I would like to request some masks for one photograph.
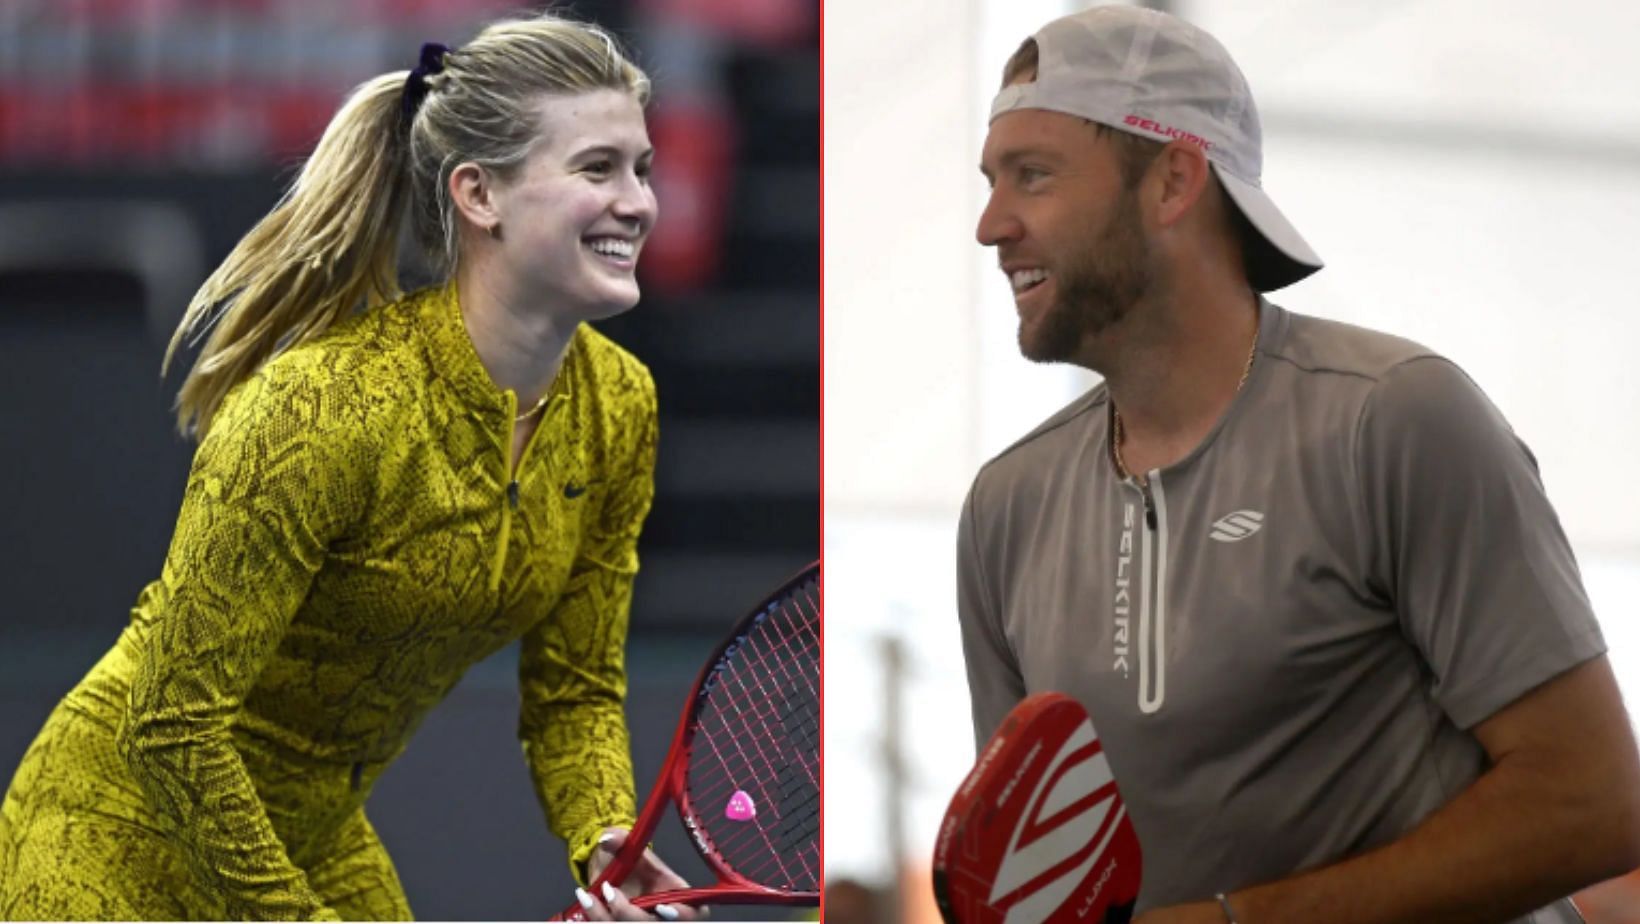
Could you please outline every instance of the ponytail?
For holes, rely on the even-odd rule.
[[[357,88],[331,121],[295,181],[276,206],[237,245],[194,295],[167,349],[162,366],[162,376],[181,345],[210,334],[178,394],[176,409],[179,431],[203,436],[226,395],[278,350],[314,338],[353,311],[399,297],[397,274],[398,234],[408,194],[408,135],[401,112],[405,72],[376,77]]]

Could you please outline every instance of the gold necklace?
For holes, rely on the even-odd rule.
[[[1135,476],[1130,472],[1121,454],[1121,446],[1124,436],[1121,414],[1113,405],[1113,434],[1112,443],[1113,459],[1119,474],[1123,479],[1136,478],[1142,486],[1148,481],[1143,474]],[[1257,334],[1256,328],[1254,340],[1249,352],[1247,360],[1236,388],[1238,394],[1248,379],[1256,356]]]
[[[514,418],[515,423],[522,422],[540,412],[546,405],[550,396],[550,388],[548,392],[542,396],[530,410]]]

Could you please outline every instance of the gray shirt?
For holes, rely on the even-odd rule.
[[[1149,491],[1119,477],[1110,459],[1110,403],[1101,384],[985,465],[974,482],[959,527],[959,610],[977,741],[984,741],[1024,694],[1063,691],[1088,706],[1145,852],[1140,910],[1203,899],[1344,859],[1402,836],[1471,783],[1487,766],[1486,754],[1468,730],[1535,687],[1605,650],[1568,543],[1543,489],[1533,457],[1477,386],[1449,361],[1407,340],[1285,311],[1264,302],[1252,374],[1203,444],[1175,465],[1148,473]],[[1523,920],[1544,924],[1580,919],[1564,900]]]

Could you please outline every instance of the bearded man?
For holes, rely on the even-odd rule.
[[[1409,924],[1435,921],[1567,924],[1581,920],[1566,895],[1640,865],[1640,758],[1575,561],[1529,451],[1482,392],[1452,361],[1404,339],[1286,311],[1265,296],[1318,270],[1323,264],[1261,186],[1261,130],[1248,84],[1223,47],[1199,28],[1156,11],[1113,5],[1051,21],[1013,56],[994,102],[981,166],[992,187],[976,236],[995,250],[1015,294],[1021,353],[1034,361],[1076,363],[1105,380],[985,465],[974,482],[959,527],[959,612],[977,741],[984,742],[1015,702],[1039,690],[1067,692],[1089,708],[1144,851],[1140,924]]]

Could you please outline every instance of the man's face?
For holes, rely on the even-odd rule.
[[[980,165],[991,184],[991,194],[976,231],[981,244],[998,247],[999,262],[1015,294],[1021,352],[1033,362],[1085,362],[1086,343],[1122,320],[1153,286],[1155,257],[1141,224],[1136,190],[1124,186],[1115,146],[1100,138],[1095,127],[1079,118],[1045,110],[1015,110],[991,122]]]

